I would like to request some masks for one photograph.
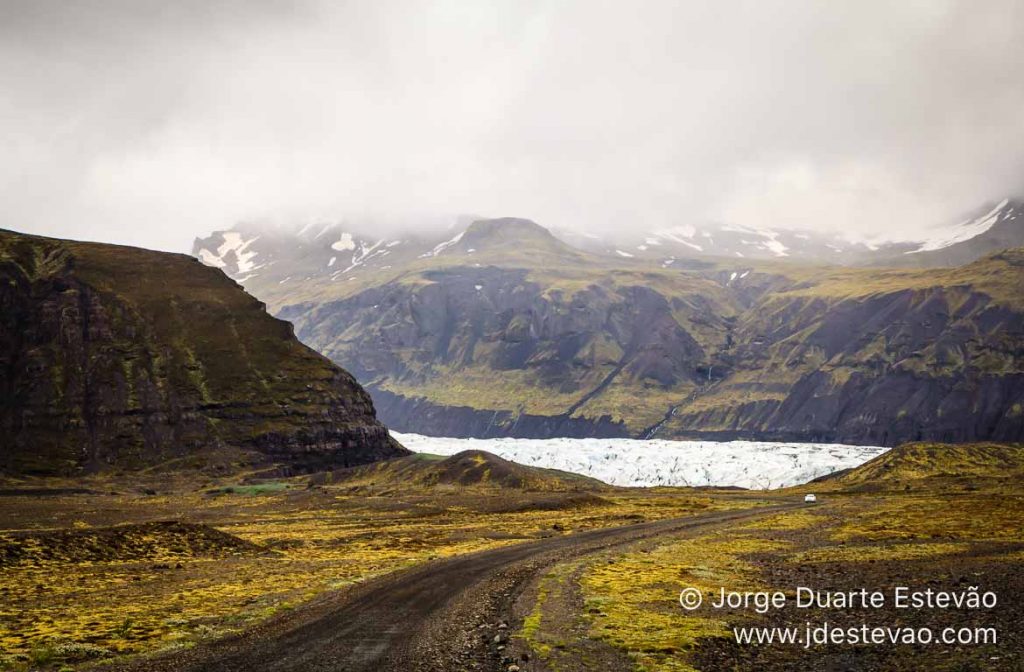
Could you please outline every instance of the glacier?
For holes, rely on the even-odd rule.
[[[694,441],[622,439],[575,439],[569,438],[535,439],[501,438],[485,439],[433,437],[409,433],[391,432],[395,439],[414,452],[449,456],[467,450],[483,450],[524,465],[562,470],[588,476],[613,485],[630,487],[693,486],[740,487],[755,490],[771,489],[797,485],[840,470],[855,467],[889,450],[885,447],[836,444],[744,441]]]

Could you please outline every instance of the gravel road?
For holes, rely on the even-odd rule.
[[[776,506],[718,512],[558,536],[431,562],[381,577],[318,600],[239,635],[168,655],[135,661],[112,668],[120,671],[187,672],[379,672],[419,670],[505,670],[509,661],[502,662],[501,646],[516,625],[509,622],[510,605],[529,578],[554,563],[662,534],[684,539],[689,534],[801,506],[797,501]]]

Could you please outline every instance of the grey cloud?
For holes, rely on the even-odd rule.
[[[709,220],[910,237],[960,211],[1024,187],[1024,86],[1018,70],[1024,59],[1024,4],[1011,0],[901,2],[532,2],[81,2],[0,0],[0,190],[0,227],[182,250],[193,236],[244,218],[302,219],[368,213],[402,222],[460,212],[531,217],[547,225],[583,229],[694,224]]]

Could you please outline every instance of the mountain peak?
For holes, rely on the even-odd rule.
[[[556,240],[549,230],[528,219],[510,217],[476,220],[468,227],[463,235],[462,240],[465,244],[471,247],[476,243],[503,243],[507,242],[520,243],[530,240],[540,240],[548,242],[555,242]]]
[[[463,254],[486,253],[490,251],[499,251],[503,255],[525,253],[529,255],[544,254],[552,254],[575,257],[579,254],[578,250],[555,236],[550,230],[528,219],[509,217],[477,220],[468,226],[453,242],[451,253]]]

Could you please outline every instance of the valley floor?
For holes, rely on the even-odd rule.
[[[542,492],[451,486],[379,492],[339,485],[308,486],[305,478],[245,483],[246,479],[158,473],[121,477],[0,483],[0,669],[43,669],[96,663],[122,656],[188,649],[201,642],[244,631],[252,625],[283,614],[326,593],[428,561],[583,531],[762,504],[760,499],[681,490],[662,491]]]
[[[1024,618],[1024,492],[1017,478],[959,478],[864,487],[834,482],[814,483],[819,504],[801,502],[810,486],[762,493],[676,489],[543,492],[441,485],[390,490],[341,483],[307,486],[307,478],[270,481],[155,474],[64,482],[7,483],[0,486],[0,666],[6,669],[115,669],[436,670],[570,671],[577,670],[1018,670],[1024,665],[1021,623]],[[682,610],[677,600],[683,587],[696,587],[709,597],[721,587],[737,591],[780,590],[791,597],[798,586],[835,591],[913,589],[992,591],[999,603],[985,609],[780,609],[761,614],[750,608]],[[939,645],[737,644],[733,627],[803,627],[807,623],[855,626],[992,629],[996,643]]]

